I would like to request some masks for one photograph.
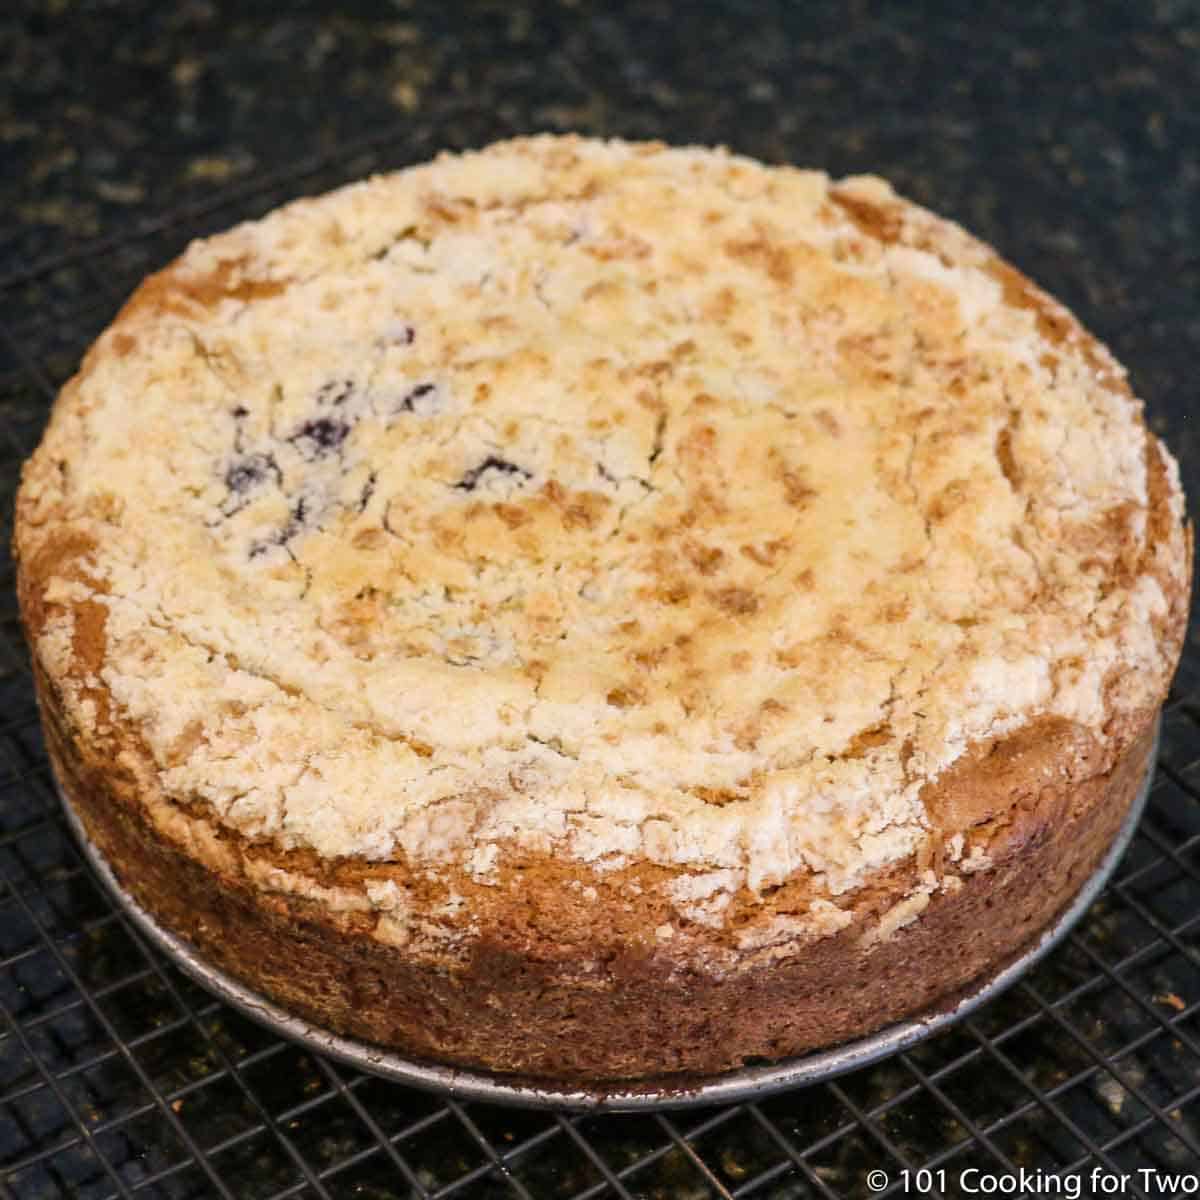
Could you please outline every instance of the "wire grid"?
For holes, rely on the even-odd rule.
[[[281,1040],[210,997],[145,943],[88,870],[58,808],[40,733],[8,558],[12,501],[21,461],[34,448],[54,394],[136,281],[177,254],[188,238],[263,212],[289,198],[391,166],[388,132],[301,164],[0,279],[0,554],[0,1130],[0,1197],[340,1198],[669,1197],[843,1198],[905,1194],[902,1170],[945,1169],[949,1196],[963,1170],[1130,1173],[1125,1195],[1140,1196],[1138,1168],[1179,1171],[1200,1162],[1200,960],[1200,655],[1185,657],[1164,717],[1159,767],[1144,821],[1112,883],[1066,943],[1015,988],[952,1029],[869,1069],[765,1100],[675,1114],[598,1115],[537,1112],[459,1103],[363,1075]],[[890,1186],[871,1192],[867,1170],[887,1170]]]

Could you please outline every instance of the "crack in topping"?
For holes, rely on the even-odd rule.
[[[395,414],[412,413],[421,416],[435,416],[442,408],[442,399],[436,384],[431,382],[422,382],[404,393],[398,402],[390,411]]]
[[[455,489],[468,492],[474,491],[491,471],[510,476],[515,476],[524,482],[533,478],[532,472],[496,455],[489,455],[483,461],[463,474],[462,478],[453,485]]]

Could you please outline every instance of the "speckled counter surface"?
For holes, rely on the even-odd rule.
[[[1039,0],[1016,4],[602,0],[276,3],[265,0],[19,0],[0,7],[0,510],[7,521],[19,460],[37,440],[51,396],[138,278],[179,252],[189,237],[265,211],[289,197],[512,134],[548,130],[726,145],[769,161],[885,175],[910,197],[965,224],[1075,310],[1128,367],[1153,425],[1180,458],[1194,513],[1200,489],[1200,145],[1200,6],[1190,0]],[[1111,962],[1126,954],[1132,985],[1106,982],[1078,945],[1037,975],[1038,995],[1074,996],[1067,1018],[1092,1041],[1078,1045],[1020,988],[979,1025],[1008,1039],[1012,1070],[965,1033],[934,1040],[921,1062],[958,1101],[936,1098],[900,1059],[767,1112],[789,1149],[754,1115],[715,1116],[690,1159],[668,1125],[541,1126],[474,1112],[484,1136],[545,1169],[528,1191],[506,1189],[451,1110],[375,1082],[337,1085],[329,1071],[194,995],[170,996],[94,893],[51,811],[12,597],[0,602],[0,1195],[197,1195],[220,1194],[181,1131],[221,1128],[222,1179],[258,1172],[254,1196],[730,1195],[747,1178],[754,1196],[865,1195],[861,1166],[891,1137],[912,1162],[987,1162],[994,1142],[1015,1162],[1070,1164],[1106,1138],[1106,1162],[1194,1168],[1200,1141],[1200,1037],[1200,965],[1192,919],[1200,909],[1200,651],[1194,626],[1165,730],[1162,783],[1132,857],[1146,891],[1115,891],[1090,914],[1086,943]],[[402,1147],[417,1180],[392,1190],[395,1151],[361,1152],[359,1099],[381,1129],[419,1129]],[[1065,1122],[1020,1084],[1087,1091]],[[580,1129],[634,1184],[609,1187],[578,1141]],[[1150,961],[1143,905],[1157,912],[1169,952]],[[113,1047],[117,1031],[137,1039],[146,1079]],[[62,963],[115,1001],[79,1001]],[[267,1066],[239,1091],[229,1061]],[[1096,1071],[1096,1053],[1123,1056],[1117,1073]],[[27,1056],[3,1021],[32,1030]],[[45,1081],[62,1069],[61,1103]]]

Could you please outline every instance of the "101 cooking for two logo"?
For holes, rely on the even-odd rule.
[[[901,1170],[893,1175],[881,1170],[867,1172],[866,1181],[871,1193],[891,1192],[898,1195],[920,1195],[938,1193],[948,1196],[987,1196],[994,1197],[1059,1196],[1079,1200],[1083,1197],[1148,1195],[1177,1196],[1200,1196],[1200,1173],[1182,1173],[1146,1168],[1118,1174],[1097,1166],[1089,1172],[1060,1175],[1022,1168],[1015,1172],[988,1172],[972,1167],[958,1172],[942,1169]]]

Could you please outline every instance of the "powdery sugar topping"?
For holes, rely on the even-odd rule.
[[[92,541],[87,582],[61,581],[61,599],[102,605],[108,652],[98,674],[120,716],[139,725],[168,795],[204,804],[235,830],[324,854],[460,867],[487,883],[511,847],[573,856],[602,870],[642,859],[688,870],[669,890],[679,910],[713,924],[742,885],[757,892],[804,870],[833,898],[916,848],[930,829],[919,792],[973,743],[1053,714],[1093,727],[1156,696],[1169,669],[1151,629],[1164,612],[1163,578],[1182,578],[1177,545],[1159,575],[1121,572],[1146,541],[1147,457],[1139,410],[1108,355],[1050,337],[1032,309],[1013,302],[988,250],[869,179],[844,181],[712,152],[539,137],[365,182],[198,244],[134,299],[63,401],[24,488],[36,515],[54,513]],[[38,652],[53,669],[70,669],[73,617],[69,608],[44,630]],[[840,910],[821,900],[811,919],[840,928]],[[863,215],[884,212],[895,228],[881,238]],[[371,905],[401,911],[403,897],[379,894]]]

